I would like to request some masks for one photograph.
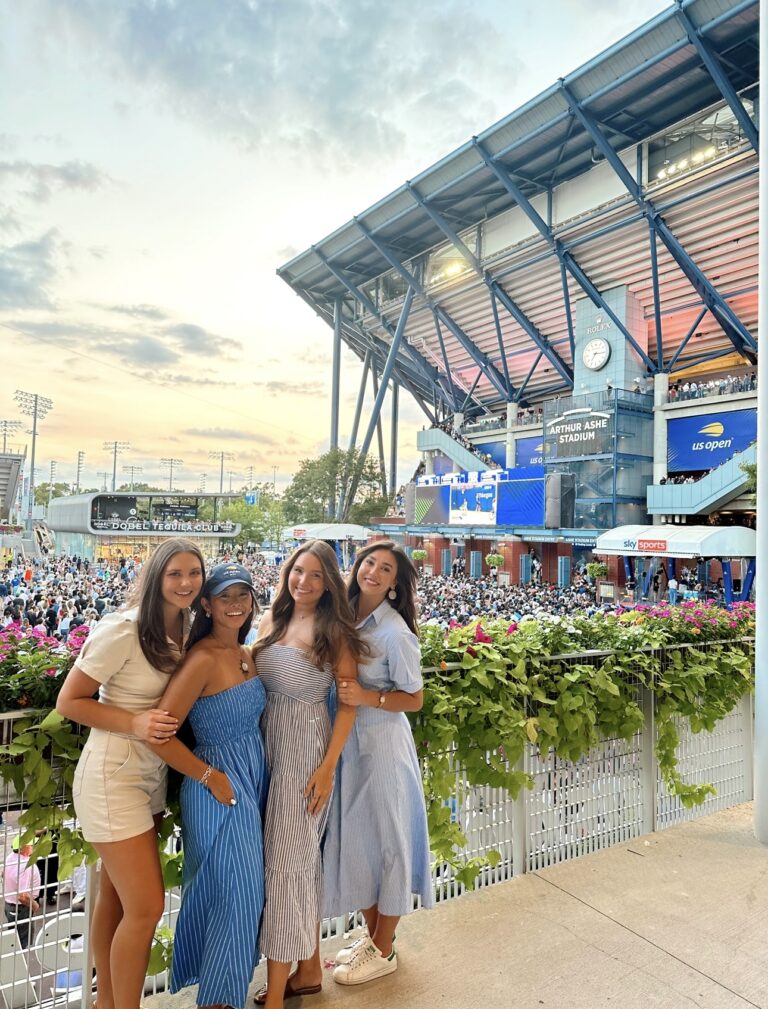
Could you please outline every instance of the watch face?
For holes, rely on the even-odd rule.
[[[583,350],[582,359],[585,366],[590,369],[595,371],[599,370],[605,366],[610,358],[611,350],[610,344],[604,338],[596,338],[589,341],[585,346]]]

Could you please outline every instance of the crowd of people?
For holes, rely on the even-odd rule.
[[[596,604],[594,593],[585,577],[577,574],[572,585],[561,587],[533,580],[527,584],[511,585],[498,584],[496,577],[471,578],[459,574],[453,576],[435,575],[421,579],[418,592],[421,623],[433,623],[445,627],[455,624],[466,624],[482,616],[518,622],[524,617],[553,616],[563,616],[574,613],[589,615],[604,607]]]
[[[459,431],[449,421],[443,421],[434,425],[435,428],[441,430],[476,457],[483,466],[488,469],[498,469],[503,468],[496,462],[495,462],[490,454],[482,451],[479,447],[475,445]]]
[[[691,400],[737,393],[757,391],[757,375],[754,371],[747,374],[734,376],[730,374],[706,381],[697,382],[694,380],[682,382],[676,382],[670,385],[668,397],[670,402],[685,400]]]

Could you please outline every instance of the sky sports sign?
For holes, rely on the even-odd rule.
[[[707,414],[671,420],[668,423],[668,452],[667,467],[669,473],[704,471],[717,467],[739,452],[747,448],[757,438],[757,409]]]

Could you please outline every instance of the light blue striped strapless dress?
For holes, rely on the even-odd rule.
[[[203,784],[186,777],[181,787],[182,831],[184,858],[182,902],[175,935],[171,981],[171,992],[199,982],[198,1005],[224,1004],[243,1009],[255,966],[259,962],[258,935],[264,900],[262,817],[265,808],[267,777],[260,718],[267,699],[261,679],[255,677],[217,694],[197,699],[189,714],[196,741],[195,755],[228,775],[238,803],[232,808],[219,803]]]

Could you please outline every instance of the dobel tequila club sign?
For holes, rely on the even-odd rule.
[[[236,535],[240,530],[239,524],[228,522],[186,521],[173,519],[169,520],[145,520],[133,518],[124,519],[120,518],[112,519],[93,519],[91,525],[93,530],[99,532],[161,533],[178,534],[215,535]]]

